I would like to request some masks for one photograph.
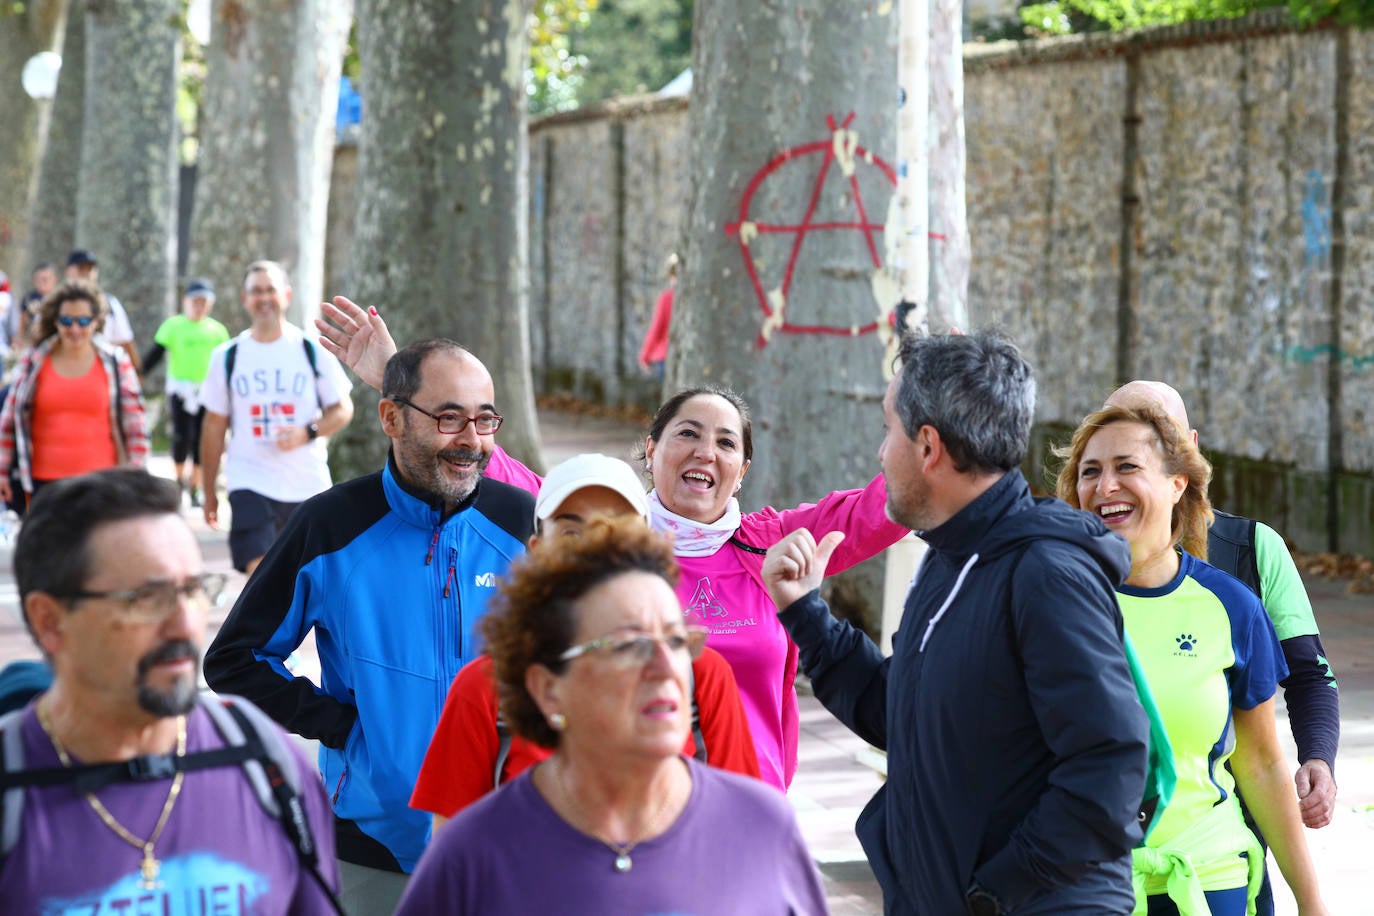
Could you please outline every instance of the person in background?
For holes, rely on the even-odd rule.
[[[211,529],[219,526],[217,481],[222,457],[226,465],[226,487],[231,510],[229,542],[234,568],[251,576],[299,503],[331,487],[325,439],[343,429],[352,419],[351,385],[338,363],[285,318],[293,295],[286,269],[275,261],[255,261],[247,267],[240,298],[252,321],[249,328],[213,351],[199,394],[203,415],[200,448],[204,493],[202,513]],[[233,431],[226,449],[226,433]]]
[[[728,389],[702,385],[680,391],[664,402],[652,419],[644,446],[645,470],[654,484],[649,496],[651,527],[670,536],[682,574],[676,590],[690,622],[710,629],[709,644],[730,663],[740,689],[763,780],[784,791],[796,773],[799,724],[796,692],[797,650],[777,619],[760,571],[767,548],[788,533],[803,528],[846,531],[848,537],[831,559],[830,572],[839,572],[878,554],[905,535],[907,530],[884,514],[888,492],[881,473],[861,489],[838,490],[794,509],[742,512],[737,498],[752,457],[752,423],[746,402]],[[321,341],[366,383],[377,388],[380,361],[395,351],[395,344],[375,308],[366,311],[342,296],[322,305]],[[487,475],[538,493],[539,477],[499,448],[494,451]]]
[[[132,365],[141,378],[142,369],[139,355],[135,347],[135,334],[125,309],[117,297],[102,290],[108,305],[108,313],[103,332],[108,342],[121,348],[126,352]],[[76,248],[69,256],[65,272],[65,280],[84,280],[100,288],[98,261],[90,251]]]
[[[11,312],[18,307],[11,289],[11,282],[9,276],[4,270],[0,270],[0,332],[5,332],[8,327]],[[9,339],[7,333],[0,333],[0,355],[7,355],[9,348]]]
[[[1235,791],[1239,789],[1267,840],[1304,916],[1326,913],[1275,726],[1274,699],[1278,683],[1287,673],[1275,630],[1258,598],[1239,581],[1205,563],[1211,509],[1206,492],[1212,470],[1182,426],[1154,404],[1137,407],[1106,407],[1084,418],[1068,446],[1057,451],[1065,461],[1056,481],[1059,498],[1091,513],[1130,543],[1131,571],[1117,590],[1125,624],[1164,720],[1173,751],[1177,780],[1174,796],[1133,861],[1137,900],[1153,916],[1209,912],[1215,916],[1245,916],[1259,891],[1265,856],[1245,822]]]
[[[513,735],[499,713],[491,657],[485,653],[465,666],[454,680],[410,801],[411,807],[434,814],[435,830],[471,803],[552,754],[551,749]],[[588,523],[597,518],[640,518],[647,524],[649,509],[644,491],[633,469],[623,461],[600,454],[581,454],[559,464],[544,479],[535,504],[536,529],[529,546],[579,537]],[[683,752],[723,769],[758,778],[759,768],[735,679],[726,661],[715,651],[704,647],[692,664],[693,732]]]
[[[58,284],[57,267],[50,262],[40,262],[31,273],[31,287],[17,304],[19,308],[11,310],[5,321],[5,333],[12,355],[17,356],[34,343],[33,338],[34,326],[42,301]]]
[[[663,380],[679,260],[676,253],[670,253],[664,265],[668,285],[659,295],[638,358],[640,368],[653,374],[659,381]]]
[[[171,450],[178,485],[184,493],[189,489],[191,506],[199,508],[201,483],[200,434],[204,411],[199,402],[200,387],[208,372],[212,351],[230,338],[227,329],[209,314],[216,300],[213,286],[206,279],[193,279],[186,286],[182,299],[182,312],[165,320],[156,332],[153,345],[143,357],[144,372],[151,372],[160,362],[164,354],[168,355],[166,391],[172,433]],[[187,461],[191,464],[188,475]]]
[[[686,625],[673,587],[677,568],[667,542],[633,517],[593,520],[577,538],[546,539],[512,567],[483,626],[504,712],[516,735],[553,750],[548,758],[458,814],[433,840],[401,902],[397,916],[442,913],[494,916],[536,913],[709,913],[715,916],[827,913],[824,890],[787,798],[757,782],[683,757],[689,729],[691,659],[704,642],[705,632]]]
[[[97,335],[108,312],[104,298],[96,287],[81,280],[60,285],[42,303],[38,326],[40,340],[21,360],[0,414],[0,499],[8,501],[15,497],[10,480],[11,467],[17,468],[19,484],[29,499],[48,482],[119,465],[144,466],[149,448],[144,408],[138,376],[123,350],[112,347]]]

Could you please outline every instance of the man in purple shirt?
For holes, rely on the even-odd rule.
[[[334,912],[330,890],[337,885],[332,828],[324,791],[306,757],[245,701],[202,699],[197,686],[207,609],[222,590],[225,576],[205,572],[196,539],[178,512],[181,498],[173,482],[130,469],[115,469],[56,482],[35,499],[15,547],[14,563],[26,625],[54,670],[53,685],[25,708],[2,720],[4,771],[78,770],[82,780],[8,789],[0,798],[0,899],[7,914],[90,912],[309,914]],[[315,863],[304,862],[309,849],[292,838],[250,779],[280,771],[299,791],[274,796],[314,840]],[[237,761],[195,769],[204,751],[223,749],[244,734],[255,736],[268,748],[253,764]]]

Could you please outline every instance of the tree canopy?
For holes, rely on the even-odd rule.
[[[1330,20],[1342,25],[1374,26],[1374,0],[1049,0],[1023,5],[1020,10],[1021,20],[1029,34],[1061,34],[1105,30],[1116,31],[1153,26],[1239,17],[1263,9],[1286,7],[1297,23],[1311,25]]]

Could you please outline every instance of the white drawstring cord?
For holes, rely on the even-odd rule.
[[[952,589],[942,605],[936,613],[930,620],[925,631],[918,651],[923,653],[936,625],[944,615],[959,591],[969,571],[979,558],[978,554],[974,553],[963,567]]]

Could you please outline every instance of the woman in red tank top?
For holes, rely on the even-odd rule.
[[[109,345],[99,334],[109,307],[97,287],[81,280],[62,284],[45,298],[40,308],[37,333],[40,342],[21,360],[0,414],[0,500],[10,500],[16,484],[30,497],[47,482],[119,465],[143,466],[149,448],[138,376],[123,349]]]

